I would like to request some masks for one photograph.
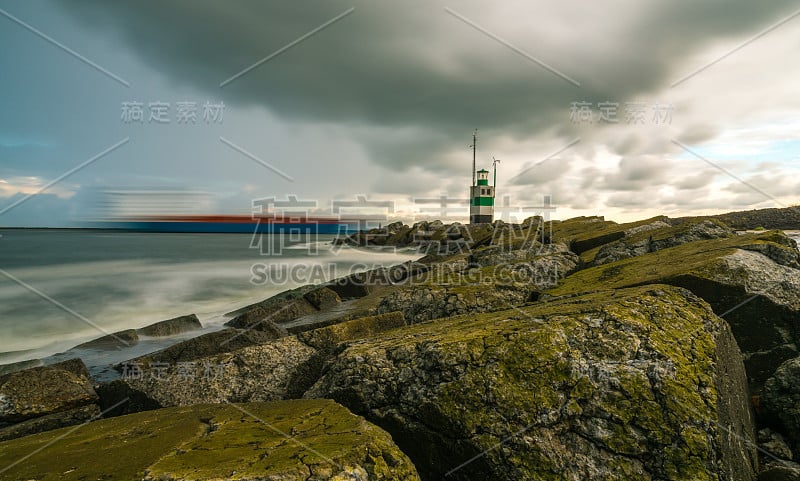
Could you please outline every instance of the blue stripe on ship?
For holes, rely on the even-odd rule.
[[[235,223],[217,222],[165,221],[137,221],[135,222],[102,222],[96,227],[144,232],[171,233],[267,233],[301,233],[324,234],[342,234],[358,231],[358,223],[354,222],[330,223]]]

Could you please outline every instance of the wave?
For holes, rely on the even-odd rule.
[[[0,282],[0,364],[54,354],[109,332],[140,327],[169,318],[195,313],[206,327],[219,326],[227,320],[225,313],[306,283],[302,278],[288,278],[279,283],[274,282],[257,284],[252,282],[252,268],[257,264],[295,269],[333,266],[332,274],[336,277],[355,271],[417,259],[419,255],[409,252],[402,253],[373,251],[344,247],[331,252],[329,242],[318,246],[317,255],[306,255],[302,251],[312,246],[303,245],[287,256],[254,256],[250,258],[167,262],[151,258],[95,261],[41,266],[26,266],[8,270],[13,276],[56,302],[51,302],[15,282]]]

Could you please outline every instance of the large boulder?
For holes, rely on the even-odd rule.
[[[229,328],[209,333],[179,342],[159,351],[132,359],[116,367],[121,370],[124,365],[132,365],[136,364],[146,366],[153,362],[175,364],[179,362],[190,361],[247,347],[264,344],[287,335],[286,331],[267,321],[263,330],[242,330]]]
[[[795,453],[800,451],[800,357],[796,357],[783,363],[766,382],[760,404],[764,411],[764,416],[768,421],[779,427],[780,431],[787,436]]]
[[[248,402],[287,399],[294,374],[315,354],[315,350],[291,336],[257,345],[243,348],[234,351],[187,361],[167,362],[154,355],[148,363],[137,363],[129,362],[122,365],[122,378],[134,391],[140,393],[161,406],[181,406],[214,402]]]
[[[496,284],[492,285],[476,284],[450,287],[426,286],[415,286],[399,288],[386,295],[380,300],[376,310],[379,314],[399,311],[403,312],[407,321],[411,323],[417,323],[429,320],[474,312],[486,312],[507,309],[524,303],[529,298],[529,290],[513,284]]]
[[[582,296],[483,315],[473,314],[416,325],[372,339],[354,342],[337,357],[320,380],[305,395],[309,398],[332,398],[386,429],[414,462],[423,479],[486,480],[538,479],[559,480],[603,479],[648,480],[754,480],[757,462],[751,410],[741,356],[727,324],[713,313],[707,304],[686,290],[665,286],[648,286]]]
[[[341,344],[355,340],[373,336],[406,325],[404,315],[399,311],[364,317],[301,332],[294,336],[285,337],[208,356],[172,356],[175,345],[163,351],[124,363],[119,366],[122,372],[122,379],[102,385],[99,389],[102,406],[112,406],[125,399],[125,403],[117,407],[111,415],[117,415],[160,407],[196,404],[208,402],[247,402],[298,398],[320,377],[323,365],[330,359]],[[260,331],[240,331],[243,336],[260,335]]]
[[[114,332],[86,342],[71,348],[71,350],[84,349],[90,349],[105,350],[125,348],[138,344],[139,340],[137,329],[128,329],[122,331]]]
[[[86,366],[78,359],[71,359],[53,365],[37,367],[16,372],[0,377],[0,423],[15,423],[29,419],[66,411],[96,403],[98,397],[94,390]]]
[[[336,292],[327,287],[320,287],[320,288],[313,290],[305,295],[304,298],[314,307],[319,310],[327,309],[335,306],[341,302],[341,299]]]
[[[718,221],[706,219],[692,222],[687,222],[674,227],[663,221],[658,221],[627,230],[624,237],[617,241],[601,246],[592,260],[594,265],[601,265],[627,258],[633,257],[679,245],[702,240],[732,237],[736,235],[733,230]]]
[[[88,404],[83,406],[38,417],[29,419],[15,424],[0,428],[0,441],[4,441],[64,427],[77,425],[95,420],[101,416],[101,408],[96,404]]]
[[[655,283],[669,284],[689,289],[709,303],[717,314],[729,322],[744,356],[751,391],[755,395],[760,394],[763,384],[782,362],[798,355],[798,335],[800,324],[800,270],[795,267],[800,256],[794,241],[777,231],[692,242],[582,270],[567,277],[556,287],[545,293],[551,297],[576,295],[585,292]]]
[[[800,481],[800,465],[796,463],[779,460],[770,459],[764,464],[763,468],[758,477],[758,481]]]
[[[158,322],[136,330],[139,335],[154,337],[170,336],[202,329],[202,325],[195,314],[190,314]]]
[[[368,316],[334,324],[298,333],[297,336],[300,341],[320,351],[334,351],[341,343],[374,336],[390,330],[407,326],[404,315],[400,310],[373,316]]]
[[[231,405],[206,405],[187,408],[168,408],[93,422],[73,432],[63,429],[0,443],[0,463],[3,467],[2,479],[114,480],[127,481],[135,479],[147,481],[236,479],[242,481],[291,480],[340,481],[351,480],[374,481],[415,481],[419,479],[411,462],[396,446],[387,433],[331,401],[315,400]]]
[[[570,250],[579,255],[620,239],[624,238],[627,232],[631,232],[638,228],[664,221],[668,218],[662,216],[629,223],[619,224],[612,221],[607,221],[601,216],[592,216],[590,217],[580,217],[559,221],[548,221],[542,226],[545,238],[549,239],[551,243],[563,243],[569,246]]]
[[[304,297],[300,297],[257,307],[242,313],[225,323],[225,326],[242,329],[257,330],[270,329],[270,325],[284,323],[295,319],[319,311],[316,307]]]

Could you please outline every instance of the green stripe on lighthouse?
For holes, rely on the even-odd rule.
[[[476,206],[493,206],[494,204],[494,199],[495,198],[486,196],[487,197],[476,197],[471,200],[471,205]]]

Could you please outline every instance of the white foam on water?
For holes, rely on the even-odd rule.
[[[76,345],[112,332],[141,327],[163,320],[192,313],[196,314],[205,328],[202,332],[218,329],[228,320],[226,313],[304,284],[301,279],[288,279],[285,283],[258,285],[251,282],[253,264],[280,265],[290,268],[336,267],[333,271],[321,268],[319,272],[334,272],[336,277],[381,266],[388,266],[420,258],[413,250],[393,251],[339,247],[333,249],[329,241],[292,247],[292,256],[281,257],[257,256],[236,259],[164,262],[149,258],[82,262],[37,266],[26,266],[8,269],[10,273],[78,314],[73,315],[43,299],[14,282],[0,282],[0,364],[50,356],[67,350]],[[135,357],[134,352],[153,350],[178,341],[184,337],[143,341],[139,347],[127,352],[103,353],[81,352],[88,365],[113,359],[123,360]],[[185,334],[190,338],[201,332]]]

